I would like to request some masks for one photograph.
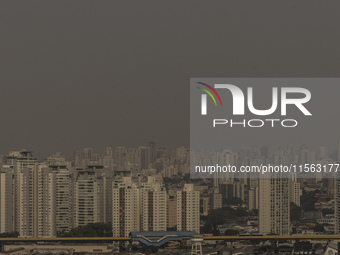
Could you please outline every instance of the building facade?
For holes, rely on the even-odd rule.
[[[200,212],[199,208],[200,204],[200,198],[199,191],[194,191],[194,187],[193,184],[185,184],[183,190],[177,192],[177,231],[194,231],[199,234],[200,230]]]

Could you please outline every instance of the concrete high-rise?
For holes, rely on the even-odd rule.
[[[0,190],[1,194],[1,232],[7,232],[18,231],[20,237],[56,237],[56,176],[47,165],[38,163],[31,151],[25,150],[19,151],[10,151],[7,157],[7,165],[2,168],[1,175],[1,186]]]
[[[150,164],[149,159],[150,159],[149,156],[149,149],[146,147],[141,146],[141,147],[138,148],[139,156],[139,166],[141,170],[146,169],[150,168],[149,167],[149,162]]]
[[[129,236],[130,231],[140,231],[140,212],[141,208],[140,193],[140,189],[136,183],[132,182],[132,178],[127,176],[122,177],[117,179],[113,181],[112,196],[112,200],[113,204],[112,211],[112,216],[113,236],[122,237]]]
[[[55,193],[56,199],[56,230],[61,232],[63,231],[68,232],[73,226],[73,216],[72,218],[73,212],[73,188],[72,175],[70,169],[65,165],[49,165],[50,170],[55,173],[56,177],[56,195]]]
[[[168,194],[167,199],[167,228],[175,228],[177,224],[177,200],[175,196],[170,196],[172,195]]]
[[[259,232],[263,234],[268,234],[273,233],[279,235],[286,235],[290,233],[290,216],[289,179],[286,179],[278,177],[274,178],[274,177],[265,179],[261,178],[259,181]]]
[[[56,236],[55,219],[56,204],[55,195],[55,173],[51,172],[48,166],[36,164],[35,165],[24,167],[18,175],[17,175],[19,187],[19,192],[17,197],[17,201],[19,209],[18,219],[19,223],[19,237],[52,237]]]
[[[107,179],[104,173],[98,171],[98,168],[102,169],[102,166],[88,166],[86,169],[80,170],[76,172],[76,176],[74,184],[74,221],[73,223],[74,227],[85,225],[90,223],[103,222],[108,222],[107,213],[112,211],[110,210],[106,210],[107,202],[107,194],[107,187],[110,183],[107,186]]]
[[[290,202],[292,202],[298,206],[300,206],[300,198],[302,195],[302,193],[301,184],[299,183],[295,180],[290,180],[289,183],[290,198]]]
[[[177,191],[177,231],[194,231],[198,234],[200,231],[200,198],[199,191],[194,191],[194,187],[193,184],[184,184],[184,187],[182,191]]]
[[[337,172],[335,179],[335,184],[334,182],[335,190],[335,212],[334,210],[335,216],[335,231],[334,229],[335,234],[339,234],[340,232],[340,177],[338,173]]]
[[[22,184],[19,182],[22,180],[24,169],[27,171],[28,168],[35,165],[37,161],[36,157],[34,157],[33,152],[26,149],[19,151],[10,151],[7,157],[7,164],[13,166],[15,170],[16,179],[15,186],[15,206],[13,214],[14,214],[14,218],[15,230],[19,232],[23,223],[21,222],[23,213],[22,211],[24,207],[23,203],[26,202],[20,198],[24,197],[22,196],[27,196],[27,194],[23,194],[24,190]]]
[[[37,193],[34,198],[37,201],[34,201],[34,237],[56,237],[57,234],[56,229],[56,173],[52,172],[48,166],[41,165],[37,165],[33,167],[33,171],[37,171],[37,184],[35,190],[37,190]]]
[[[338,155],[337,156],[337,161],[340,162],[340,139],[338,139],[337,150]]]
[[[147,183],[145,183],[141,189],[142,217],[141,228],[142,226],[142,231],[166,231],[167,227],[167,196],[166,191],[162,184],[156,181],[154,177],[149,176]]]
[[[222,194],[219,193],[219,189],[218,188],[214,188],[213,192],[210,196],[210,209],[213,210],[217,209],[222,208]]]
[[[0,208],[0,233],[9,232],[13,232],[15,229],[15,201],[16,203],[15,194],[16,175],[12,166],[2,166],[0,174],[0,201],[1,199]]]

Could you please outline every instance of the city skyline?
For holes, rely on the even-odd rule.
[[[59,152],[39,161],[29,150],[11,151],[0,160],[0,196],[1,200],[0,231],[5,236],[12,235],[26,238],[39,237],[37,238],[71,237],[86,234],[90,227],[97,228],[99,232],[88,232],[92,236],[102,235],[100,231],[105,231],[105,236],[122,237],[137,235],[167,235],[186,233],[241,236],[257,235],[264,236],[273,234],[280,235],[316,235],[323,234],[332,235],[339,232],[339,181],[333,178],[298,178],[295,173],[286,178],[274,175],[270,178],[253,178],[245,175],[239,176],[231,174],[223,177],[216,176],[211,179],[190,179],[190,151],[188,147],[178,147],[173,152],[157,147],[153,141],[148,144],[135,148],[119,146],[115,148],[106,147],[103,155],[95,153],[91,148],[77,149],[73,159],[68,160]],[[321,147],[316,151],[303,147],[286,147],[271,151],[265,146],[251,146],[236,152],[225,150],[224,164],[229,162],[234,165],[249,164],[274,160],[278,164],[285,164],[292,160],[298,164],[322,162],[330,163],[339,161],[330,158],[326,147]]]
[[[92,147],[88,146],[75,148],[69,154],[64,151],[51,151],[51,154],[44,153],[38,150],[34,150],[29,147],[25,148],[24,147],[4,150],[4,152],[0,154],[2,156],[6,156],[10,151],[27,150],[33,153],[40,160],[44,160],[48,157],[60,153],[68,160],[73,160],[76,152],[82,150],[86,149],[90,149],[96,154],[100,155],[104,155],[107,148],[115,149],[121,147],[128,148],[132,148],[147,147],[149,143],[153,143],[156,145],[156,149],[163,149],[169,152],[172,152],[179,148],[184,147],[190,150],[190,145],[178,145],[172,148],[160,146],[154,141],[150,141],[143,144],[135,144],[131,146],[125,144],[121,144],[114,146],[107,145],[101,148]],[[234,152],[239,152],[246,148],[257,147],[259,148],[264,147],[268,148],[269,151],[274,151],[281,148],[286,148],[291,147],[295,149],[302,148],[307,148],[312,150],[316,152],[321,149],[324,149],[328,155],[330,155],[336,159],[340,159],[340,153],[339,155],[340,145],[340,139],[334,142],[334,147],[333,145],[329,147],[324,145],[298,144],[287,144],[273,145],[271,146],[264,144],[257,145],[253,144],[247,144],[240,146],[237,148],[231,148],[217,149],[216,152],[226,150],[230,150]]]
[[[339,67],[340,63],[339,2],[301,1],[207,1],[203,0],[171,1],[148,0],[140,1],[64,1],[12,1],[0,1],[0,117],[0,253],[20,255],[127,254],[197,255],[210,254],[339,254],[340,248],[340,133]],[[9,237],[19,238],[9,242]]]

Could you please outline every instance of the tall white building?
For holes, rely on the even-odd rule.
[[[123,176],[119,179],[114,180],[113,184],[112,193],[112,216],[113,236],[118,237],[124,237],[129,236],[129,233],[133,231],[140,231],[140,214],[141,208],[140,189],[137,184],[132,182],[132,178]]]
[[[261,178],[259,181],[259,232],[263,234],[268,234],[273,233],[279,235],[286,235],[290,233],[290,216],[289,179],[277,178],[272,177],[267,179]]]
[[[7,164],[12,165],[16,171],[15,196],[15,205],[14,212],[15,230],[21,234],[20,232],[23,225],[23,211],[24,203],[28,202],[23,199],[29,194],[23,194],[25,192],[21,183],[23,176],[24,169],[26,169],[25,172],[26,174],[28,168],[35,165],[37,163],[37,159],[33,155],[31,151],[24,149],[20,151],[12,151],[8,153],[7,160]]]
[[[258,190],[259,190],[258,187],[254,187],[256,188],[250,189],[248,191],[248,208],[249,210],[253,210],[258,209],[258,201],[259,203]]]
[[[160,182],[156,182],[154,177],[148,177],[148,181],[143,186],[141,189],[142,214],[142,231],[167,231],[167,194],[165,189]]]
[[[213,210],[217,209],[222,208],[222,194],[219,193],[219,189],[218,188],[214,188],[214,190],[210,197],[210,209]]]
[[[149,149],[147,147],[141,146],[138,148],[139,158],[139,166],[141,170],[145,169],[149,169]]]
[[[33,203],[35,204],[34,213],[35,220],[34,221],[34,237],[56,237],[56,177],[56,173],[52,172],[48,166],[41,165],[33,166],[33,170],[38,172],[37,181],[37,185],[34,185],[37,192],[34,198],[37,200]]]
[[[300,183],[299,183],[294,180],[292,180],[289,182],[290,186],[290,202],[292,202],[298,206],[300,206],[300,198],[302,195],[302,191]]]
[[[194,191],[194,187],[193,184],[185,184],[183,190],[177,192],[177,231],[195,231],[196,233],[200,233],[200,212],[199,208],[200,204],[200,198],[199,191]]]
[[[335,177],[335,181],[334,186],[335,184],[335,230],[335,234],[339,234],[340,232],[340,177],[338,172]]]
[[[94,214],[95,215],[94,220],[96,222],[108,223],[112,221],[112,179],[107,177],[104,173],[101,173],[97,178],[94,184],[95,195]]]
[[[18,220],[19,222],[19,237],[55,237],[56,235],[55,213],[56,209],[55,207],[56,203],[55,196],[55,173],[51,172],[49,168],[45,165],[34,164],[36,165],[24,167],[18,175],[17,175],[19,187],[19,192],[17,197],[17,201],[19,204],[19,216]]]
[[[177,225],[177,201],[176,196],[171,196],[169,193],[167,196],[167,227],[170,228],[175,228]]]
[[[61,165],[49,165],[50,169],[55,173],[56,177],[56,195],[55,193],[56,199],[56,228],[57,232],[68,231],[73,227],[72,220],[73,210],[73,189],[71,173],[70,169],[65,165]]]
[[[220,166],[236,165],[235,164],[235,158],[237,154],[232,152],[233,151],[225,149],[222,151],[217,153],[217,161]],[[233,182],[234,178],[234,174],[232,173],[227,173],[219,172],[214,174],[214,179],[213,183],[214,187],[219,187],[219,183],[220,185],[223,180],[228,180],[231,182]]]
[[[15,213],[15,180],[16,182],[15,173],[13,167],[7,166],[3,166],[0,173],[0,202],[1,200],[0,207],[0,233],[7,232],[11,232],[15,231],[15,217],[14,219]]]
[[[85,225],[92,223],[103,222],[101,223],[107,222],[107,203],[111,204],[110,203],[107,198],[107,180],[104,174],[97,170],[95,166],[86,168],[85,170],[79,170],[76,174],[77,176],[74,185],[74,227]]]
[[[339,163],[340,161],[340,139],[338,139],[338,147],[337,145],[338,148],[337,149],[338,155],[337,159]]]
[[[123,146],[118,146],[115,148],[114,155],[114,163],[116,167],[117,170],[125,170],[126,165],[127,161],[127,151],[125,147]]]
[[[105,154],[103,160],[103,162],[102,162],[104,166],[112,170],[113,168],[113,153],[112,148],[108,146],[108,147],[105,148]]]
[[[90,223],[94,223],[94,201],[95,197],[94,192],[95,172],[91,171],[78,171],[76,179],[74,185],[74,227],[86,225]]]

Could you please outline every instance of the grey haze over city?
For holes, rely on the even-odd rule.
[[[58,151],[71,155],[74,149],[89,147],[102,151],[109,145],[139,146],[155,140],[158,147],[175,148],[182,145],[189,146],[189,78],[194,77],[338,77],[340,60],[338,24],[340,19],[337,6],[339,2],[326,6],[317,1],[287,1],[283,2],[261,1],[149,1],[137,1],[133,3],[122,1],[0,1],[0,76],[1,92],[0,96],[1,134],[0,153],[5,154],[8,150],[31,149],[41,158]],[[334,149],[340,133],[338,115],[336,104],[329,113],[334,120],[322,135],[313,137],[309,144],[324,145]],[[297,130],[293,135],[300,137],[305,130]],[[248,145],[246,137],[240,140],[241,145]],[[334,93],[329,102],[338,100]],[[262,142],[271,145],[270,140]]]

